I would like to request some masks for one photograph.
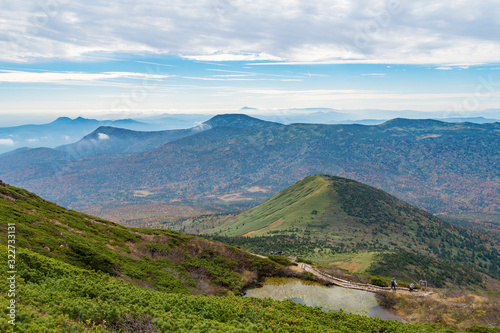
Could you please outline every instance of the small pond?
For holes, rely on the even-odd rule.
[[[380,318],[390,320],[401,320],[396,316],[384,309],[378,304],[374,293],[363,291],[343,288],[334,286],[328,287],[314,282],[291,278],[266,278],[262,287],[254,289],[247,290],[245,296],[249,297],[264,298],[269,298],[277,300],[291,300],[294,302],[309,306],[317,306],[326,311],[330,310],[337,311],[341,309],[345,312]]]

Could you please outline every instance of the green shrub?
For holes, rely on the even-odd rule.
[[[179,244],[180,246],[181,240],[177,238],[171,237],[168,241],[168,245],[171,247],[177,247]]]
[[[162,244],[152,242],[148,242],[148,247],[151,254],[165,255],[171,251],[170,247]]]
[[[466,332],[477,333],[500,333],[500,328],[497,327],[493,328],[488,327],[484,326],[473,326],[466,329]]]
[[[314,263],[311,260],[305,259],[301,257],[297,257],[297,260],[296,261],[300,263],[305,263],[311,265]]]
[[[278,255],[269,255],[268,258],[273,261],[277,263],[285,266],[289,266],[292,265],[292,262],[286,257]]]
[[[385,287],[386,285],[383,279],[379,276],[376,276],[371,278],[370,283],[371,284],[376,286]]]
[[[139,235],[130,233],[130,232],[125,229],[124,229],[117,227],[110,227],[108,230],[113,234],[118,237],[121,241],[125,241],[125,242],[129,241],[134,242],[140,239],[141,238]]]

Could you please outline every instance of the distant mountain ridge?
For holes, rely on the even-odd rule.
[[[60,152],[46,150],[46,156],[25,151],[0,158],[0,176],[13,184],[25,187],[61,204],[118,220],[135,218],[132,213],[118,214],[116,207],[138,204],[145,208],[150,204],[167,203],[192,207],[204,206],[209,210],[224,211],[250,207],[260,203],[296,181],[310,174],[330,174],[354,179],[382,189],[412,204],[433,212],[478,210],[487,213],[500,213],[500,181],[498,177],[500,167],[500,124],[445,123],[433,120],[414,120],[396,119],[377,126],[351,125],[326,125],[304,124],[282,125],[231,115],[221,115],[212,121],[225,127],[216,127],[206,124],[204,130],[166,143],[149,150],[124,156],[87,155],[79,160],[60,158]],[[130,148],[141,150],[141,139],[139,134]],[[112,134],[103,133],[111,139],[100,140],[106,145],[112,142]],[[95,131],[93,141],[100,136]]]
[[[432,119],[414,119],[398,118],[394,118],[383,123],[379,126],[386,128],[392,128],[399,127],[403,128],[414,127],[423,129],[436,126],[447,127],[453,127],[453,124],[444,123],[440,121]]]
[[[164,144],[193,134],[203,130],[200,126],[191,129],[179,130],[154,131],[152,132],[136,131],[113,127],[105,126],[101,126],[94,131],[77,142],[72,144],[56,147],[55,150],[64,151],[78,158],[81,158],[92,155],[107,154],[130,154],[143,152],[157,147]]]
[[[494,109],[468,112],[452,111],[437,111],[427,112],[411,110],[389,110],[375,109],[345,110],[329,108],[301,108],[279,109],[268,110],[248,107],[240,109],[244,112],[248,112],[254,114],[258,114],[261,119],[280,122],[285,124],[300,123],[329,124],[348,124],[355,123],[360,124],[375,125],[394,118],[429,119],[434,119],[446,122],[457,122],[490,123],[500,121],[500,109]]]
[[[276,126],[283,125],[279,123],[261,120],[244,114],[225,114],[223,115],[217,115],[203,123],[204,125],[208,125],[212,128],[219,127],[244,128]]]
[[[33,159],[33,164],[43,161],[53,155],[61,157],[60,153],[54,151],[62,151],[66,153],[65,160],[75,160],[94,155],[110,154],[108,155],[134,154],[144,152],[170,142],[213,128],[223,127],[234,128],[247,128],[256,127],[275,126],[281,124],[264,121],[241,114],[224,115],[216,116],[203,123],[188,129],[156,131],[139,131],[116,127],[108,126],[101,126],[75,143],[55,147],[53,153],[49,150],[45,149],[47,156],[41,156],[41,160]],[[95,120],[85,119],[80,117],[73,120],[66,117],[60,117],[52,124],[100,124]],[[29,148],[23,147],[18,150],[4,154],[4,156],[26,152]],[[132,120],[120,120],[112,123],[118,125],[132,123],[139,123]],[[30,148],[36,150],[41,148]]]
[[[37,125],[25,125],[0,128],[0,139],[10,140],[9,144],[0,145],[0,154],[19,148],[24,147],[36,148],[43,147],[53,148],[62,145],[75,142],[96,129],[101,126],[111,126],[138,130],[151,128],[149,124],[130,119],[112,120],[103,120],[87,119],[80,117],[73,119],[66,117],[60,117],[55,120],[47,124]]]
[[[0,127],[0,155],[24,147],[32,148],[47,147],[51,148],[74,143],[101,126],[115,127],[139,131],[157,131],[194,128],[198,124],[202,125],[210,115],[167,115],[131,119],[107,120],[88,119],[80,117],[73,119],[66,117],[60,117],[50,123],[38,125],[23,125],[7,127]],[[233,128],[243,116],[247,117],[245,128],[252,122],[257,126],[265,125],[261,121],[269,121],[266,126],[273,122],[279,124],[303,123],[324,124],[353,124],[378,125],[388,120],[382,119],[359,119],[349,120],[349,114],[326,108],[310,108],[306,109],[291,109],[287,111],[283,110],[281,114],[277,111],[279,115],[260,115],[258,119],[244,115],[233,114],[240,117],[238,121],[233,118],[233,124],[224,124]],[[446,122],[471,122],[480,124],[498,122],[497,119],[482,117],[454,117],[448,118],[432,117],[435,119]],[[493,116],[500,112],[493,110],[483,114]],[[246,107],[240,110],[245,111],[254,111],[258,109]],[[219,121],[216,116],[207,120],[209,121]],[[420,118],[426,114],[422,112],[418,114]],[[215,127],[224,125],[215,123]],[[295,112],[306,112],[301,114]]]

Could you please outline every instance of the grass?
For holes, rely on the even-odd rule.
[[[394,300],[392,308],[399,316],[409,322],[438,323],[459,329],[464,329],[473,325],[495,327],[497,328],[491,331],[500,332],[500,313],[499,309],[500,299],[500,294],[496,293],[473,293],[462,290],[455,290],[444,289],[440,290],[434,290],[435,294],[430,297],[412,297],[398,294],[387,296]]]
[[[287,255],[299,255],[319,263],[332,263],[354,272],[370,272],[375,275],[397,275],[415,279],[427,275],[436,287],[453,286],[464,286],[486,288],[482,281],[481,272],[500,280],[500,244],[497,238],[482,233],[452,225],[435,217],[427,212],[412,206],[376,188],[348,179],[325,175],[311,175],[292,185],[260,205],[233,217],[225,215],[223,224],[212,223],[213,229],[203,228],[202,234],[236,238],[231,244],[240,246],[255,253],[265,254],[262,249],[287,251]],[[241,234],[248,237],[237,239]]]
[[[181,333],[192,332],[298,332],[395,332],[456,332],[444,327],[426,324],[408,324],[340,312],[326,312],[317,307],[309,307],[289,301],[275,301],[268,299],[247,298],[233,295],[221,297],[200,295],[196,296],[162,292],[134,285],[111,276],[78,268],[55,259],[49,258],[25,249],[19,249],[18,254],[19,258],[16,301],[17,307],[15,327],[7,323],[8,317],[4,315],[0,316],[0,331],[5,332],[83,332],[177,332]],[[9,301],[6,296],[7,285],[3,283],[0,287],[0,304],[5,310]],[[0,256],[6,257],[6,247],[0,244]],[[7,274],[2,270],[0,277],[5,280]]]
[[[62,208],[23,190],[0,186],[0,237],[6,237],[8,223],[16,223],[16,305],[16,327],[7,323],[8,316],[0,316],[0,331],[5,332],[267,332],[371,332],[375,331],[400,332],[454,332],[441,326],[420,324],[411,325],[336,312],[327,312],[286,301],[259,300],[235,296],[245,284],[254,284],[261,276],[281,275],[283,266],[266,258],[258,258],[235,247],[172,231],[126,228],[101,219]],[[10,300],[6,297],[8,285],[0,284],[0,304],[6,313]],[[0,256],[7,259],[7,248],[0,244]],[[0,272],[0,278],[6,280],[6,269]],[[272,259],[288,264],[281,256]]]
[[[358,252],[356,253],[345,253],[335,254],[330,257],[332,259],[322,262],[318,261],[318,263],[329,263],[329,264],[354,273],[363,273],[367,272],[370,267],[373,263],[377,261],[376,254],[377,256],[377,252]]]
[[[298,228],[304,231],[309,223],[314,223],[326,210],[329,207],[331,199],[328,191],[328,182],[318,175],[306,177],[306,178],[274,196],[272,200],[268,200],[256,207],[236,217],[236,219],[210,231],[209,233],[222,233],[228,236],[236,236],[262,229],[283,218],[284,220],[275,230],[281,230],[291,228]],[[252,235],[253,236],[261,236],[267,234],[267,230],[263,230]]]
[[[255,283],[259,276],[261,270],[275,265],[269,260],[258,268],[253,261],[253,256],[239,249],[216,242],[211,242],[201,238],[185,235],[176,231],[127,228],[105,220],[63,208],[40,198],[33,194],[17,188],[0,186],[0,237],[7,239],[7,223],[16,223],[16,247],[29,249],[44,256],[81,268],[115,276],[139,285],[146,285],[161,291],[188,294],[196,294],[200,293],[213,294],[238,293],[244,285]],[[265,274],[270,274],[272,270],[267,269]]]

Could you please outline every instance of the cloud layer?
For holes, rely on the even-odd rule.
[[[26,83],[63,83],[93,81],[118,79],[122,78],[129,79],[156,80],[171,77],[167,75],[157,75],[146,73],[120,72],[85,73],[81,72],[34,72],[22,71],[0,70],[0,82],[19,83],[21,82]]]
[[[500,62],[500,42],[496,35],[500,28],[500,8],[496,0],[471,1],[418,0],[414,1],[322,0],[315,1],[295,0],[266,1],[262,0],[204,0],[192,1],[180,0],[158,1],[117,0],[112,4],[100,1],[71,2],[66,0],[51,0],[40,2],[25,0],[4,3],[0,16],[0,46],[2,50],[0,61],[28,61],[48,59],[62,59],[79,60],[90,56],[119,54],[167,54],[205,61],[228,61],[232,60],[335,63],[344,62],[424,64],[471,64]]]

